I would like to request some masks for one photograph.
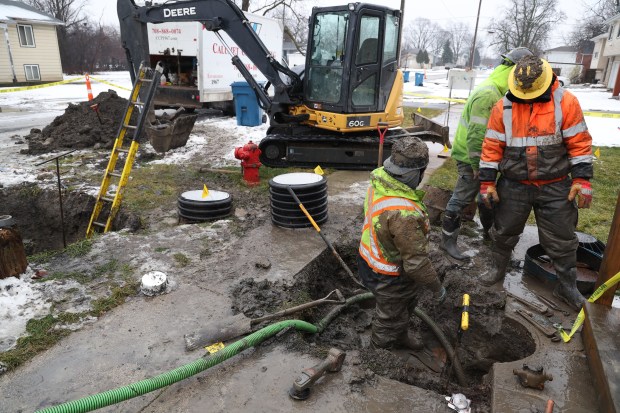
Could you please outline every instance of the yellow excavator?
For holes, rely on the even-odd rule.
[[[150,61],[146,23],[197,21],[207,30],[213,31],[230,54],[232,62],[255,92],[260,106],[268,113],[270,126],[264,139],[260,142],[261,162],[269,167],[314,167],[318,165],[344,169],[372,169],[377,166],[380,138],[377,128],[387,128],[383,149],[383,159],[389,157],[391,146],[396,139],[411,135],[450,146],[447,128],[414,114],[415,127],[406,130],[400,127],[404,121],[403,100],[403,74],[399,67],[401,11],[377,5],[358,3],[329,7],[314,7],[309,22],[309,36],[305,66],[292,69],[274,59],[253,29],[251,23],[232,0],[201,0],[168,2],[157,6],[147,1],[145,6],[137,6],[133,0],[116,0],[121,32],[121,39],[134,73],[143,61]],[[261,87],[242,62],[220,35],[221,30],[228,35],[269,81]],[[272,97],[267,91],[273,89]]]

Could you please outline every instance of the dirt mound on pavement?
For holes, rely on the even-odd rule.
[[[109,90],[98,95],[94,100],[75,104],[69,104],[64,114],[55,118],[53,122],[42,130],[32,129],[29,135],[24,136],[28,143],[28,148],[21,151],[26,154],[38,154],[60,149],[77,149],[93,147],[111,149],[113,145],[128,102],[125,98],[119,97],[115,91]]]

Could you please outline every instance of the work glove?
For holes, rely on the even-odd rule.
[[[593,192],[591,184],[588,180],[580,178],[573,179],[571,188],[568,196],[568,200],[572,202],[577,196],[577,204],[578,208],[590,208],[591,202],[592,202]]]
[[[493,203],[498,203],[500,200],[496,189],[496,185],[494,181],[480,181],[480,195],[482,200],[486,207],[490,209],[493,207]]]

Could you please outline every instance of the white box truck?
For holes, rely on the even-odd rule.
[[[161,61],[165,67],[161,85],[155,99],[155,105],[191,108],[210,107],[224,110],[227,114],[233,111],[231,84],[238,81],[246,81],[238,70],[231,62],[231,57],[226,48],[214,33],[203,28],[200,22],[179,22],[175,23],[148,24],[149,53],[152,67]],[[250,13],[245,13],[254,29],[270,52],[278,61],[282,61],[283,37],[281,21]],[[254,78],[259,82],[266,82],[265,78],[255,65],[246,57],[241,48],[232,41],[224,31],[219,32],[232,52],[238,54]]]

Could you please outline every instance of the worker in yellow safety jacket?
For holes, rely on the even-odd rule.
[[[365,217],[359,250],[358,264],[360,280],[376,297],[376,309],[372,327],[371,345],[376,348],[404,347],[417,350],[424,346],[418,334],[409,330],[409,321],[421,293],[428,289],[438,301],[443,302],[446,292],[429,258],[429,221],[425,206],[422,201],[425,192],[416,189],[422,179],[429,161],[428,148],[418,137],[405,137],[393,144],[391,156],[385,161],[384,166],[373,171],[364,206]]]

